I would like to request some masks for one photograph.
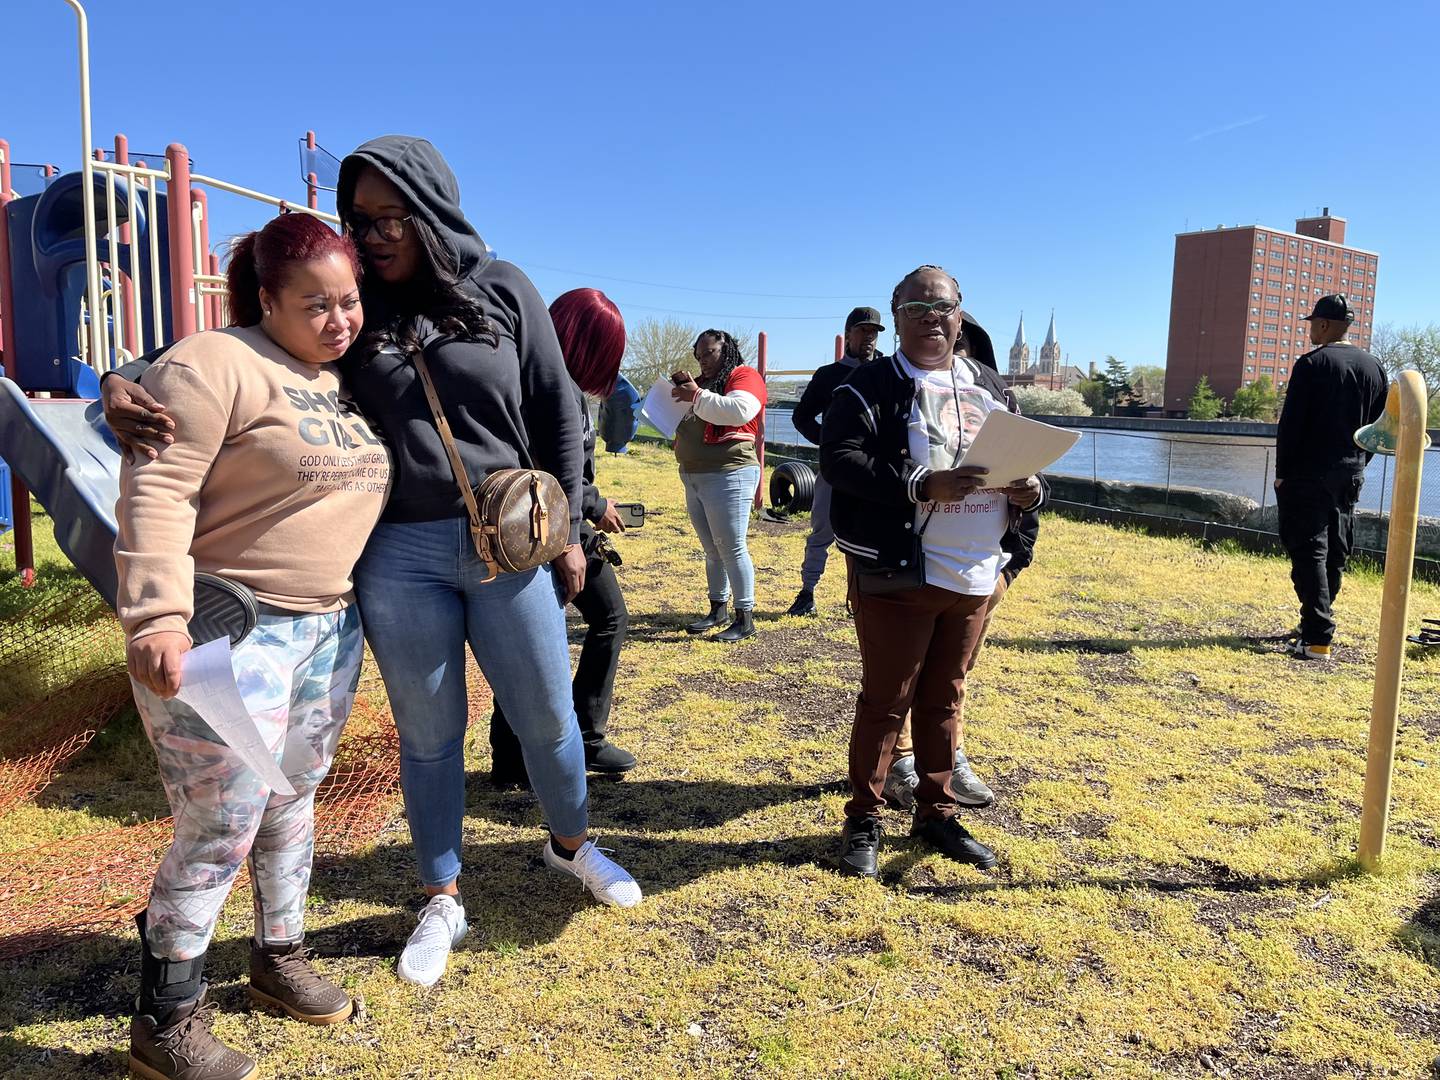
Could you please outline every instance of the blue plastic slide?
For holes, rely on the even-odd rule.
[[[0,378],[0,455],[51,516],[60,548],[113,608],[116,599],[117,581],[113,550],[117,528],[114,509],[118,495],[120,451],[96,401],[69,399],[28,399],[10,379]]]

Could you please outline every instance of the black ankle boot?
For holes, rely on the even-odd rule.
[[[155,956],[148,945],[147,932],[147,912],[142,910],[135,918],[141,945],[141,985],[137,1008],[139,1013],[162,1019],[181,1004],[198,996],[201,990],[205,954],[186,961],[170,961]]]
[[[170,961],[153,956],[146,937],[146,917],[143,911],[135,918],[141,936],[141,990],[136,1015],[131,1019],[129,1061],[130,1074],[153,1080],[253,1080],[259,1073],[254,1059],[229,1047],[213,1035],[210,1027],[214,1006],[206,1003],[207,988],[201,978],[205,955],[184,961]]]
[[[755,631],[752,612],[747,609],[737,610],[733,621],[727,629],[716,635],[713,640],[729,643],[734,643],[753,635]]]
[[[719,626],[723,623],[728,611],[728,602],[718,602],[712,601],[710,612],[706,617],[690,623],[685,626],[685,631],[689,634],[700,634]]]

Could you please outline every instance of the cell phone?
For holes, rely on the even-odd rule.
[[[634,529],[643,527],[646,516],[646,510],[644,505],[640,503],[615,503],[614,507],[626,529]]]

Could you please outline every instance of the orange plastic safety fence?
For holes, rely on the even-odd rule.
[[[81,587],[0,623],[0,815],[34,795],[129,701],[128,680],[118,659],[123,638],[115,619],[94,592]],[[171,838],[170,818],[76,836],[0,856],[0,959],[9,959],[95,933],[122,929],[146,901],[149,885]],[[354,710],[331,769],[316,795],[316,852],[321,859],[344,856],[373,841],[394,820],[399,808],[399,746],[379,676],[367,661]],[[488,707],[488,694],[472,669],[472,717]]]

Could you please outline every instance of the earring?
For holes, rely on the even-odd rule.
[[[271,308],[264,308],[264,315],[268,317],[271,316],[272,312]]]

